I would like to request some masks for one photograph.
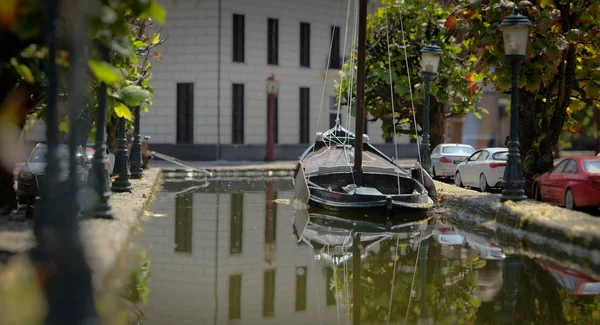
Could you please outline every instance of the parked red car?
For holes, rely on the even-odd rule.
[[[567,158],[562,161],[549,172],[543,174],[536,179],[533,184],[533,191],[535,200],[562,205],[569,209],[573,209],[577,207],[585,207],[600,206],[600,157],[592,156],[576,156]]]

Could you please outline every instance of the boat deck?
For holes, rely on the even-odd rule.
[[[325,167],[329,169],[334,169],[347,168],[349,173],[351,171],[354,164],[354,148],[348,147],[345,149],[342,147],[327,146],[329,147],[323,147],[309,154],[302,162],[306,174],[316,174]],[[392,173],[406,173],[405,171],[373,152],[363,150],[363,156],[362,163],[363,168],[367,173],[369,169],[387,169]]]

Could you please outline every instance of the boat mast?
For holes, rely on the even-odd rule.
[[[357,89],[356,104],[355,127],[354,165],[353,170],[355,184],[358,186],[362,186],[362,168],[364,120],[364,106],[365,74],[365,62],[366,40],[366,27],[367,5],[367,0],[360,0],[359,6],[358,29],[358,49],[357,72]]]

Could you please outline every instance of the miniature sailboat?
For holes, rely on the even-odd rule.
[[[315,204],[334,209],[347,208],[384,208],[390,210],[396,209],[425,210],[432,208],[434,203],[430,196],[434,196],[436,191],[433,181],[427,172],[417,163],[415,167],[408,170],[400,167],[390,158],[369,143],[369,137],[363,134],[365,85],[366,4],[367,0],[361,0],[358,18],[358,53],[355,134],[341,126],[338,119],[334,127],[323,133],[318,133],[315,141],[301,156],[294,173],[294,182],[296,190],[296,199],[304,203]]]

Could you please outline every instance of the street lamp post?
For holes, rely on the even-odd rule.
[[[275,161],[274,146],[274,128],[275,102],[278,92],[279,85],[279,81],[275,77],[273,73],[267,80],[268,107],[268,116],[267,135],[267,139],[265,161]]]
[[[518,137],[518,72],[520,64],[526,58],[526,53],[529,29],[532,23],[515,8],[513,14],[507,17],[502,21],[501,26],[503,32],[505,52],[505,57],[511,64],[512,69],[511,82],[510,135],[510,140],[508,143],[508,159],[503,178],[504,182],[504,188],[502,192],[501,200],[508,200],[519,201],[527,198],[523,188],[524,181],[522,176]]]
[[[111,190],[114,192],[126,192],[130,191],[134,188],[129,181],[130,172],[129,167],[128,158],[127,141],[125,133],[125,119],[121,117],[119,120],[117,146],[115,158],[115,162],[114,173],[118,175],[118,178],[112,183]]]
[[[106,149],[105,140],[105,132],[107,109],[107,85],[101,82],[98,94],[98,103],[96,123],[95,152],[92,161],[92,168],[89,180],[96,194],[96,199],[90,213],[93,217],[112,218],[112,211],[108,201],[110,196],[109,181],[109,177],[108,172],[105,166],[105,159],[107,159],[105,153]],[[103,60],[109,61],[110,57],[108,49],[101,45]]]
[[[422,57],[422,74],[424,81],[425,92],[424,105],[424,112],[422,134],[422,141],[420,145],[420,156],[423,167],[431,176],[432,172],[432,166],[430,152],[430,94],[431,90],[430,83],[437,74],[441,54],[443,53],[440,47],[437,46],[433,40],[430,44],[425,46],[421,49]]]
[[[131,178],[143,178],[143,171],[142,167],[143,165],[141,149],[140,130],[140,106],[138,105],[135,109],[134,132],[134,136],[133,143],[131,147],[131,151],[129,159]]]

